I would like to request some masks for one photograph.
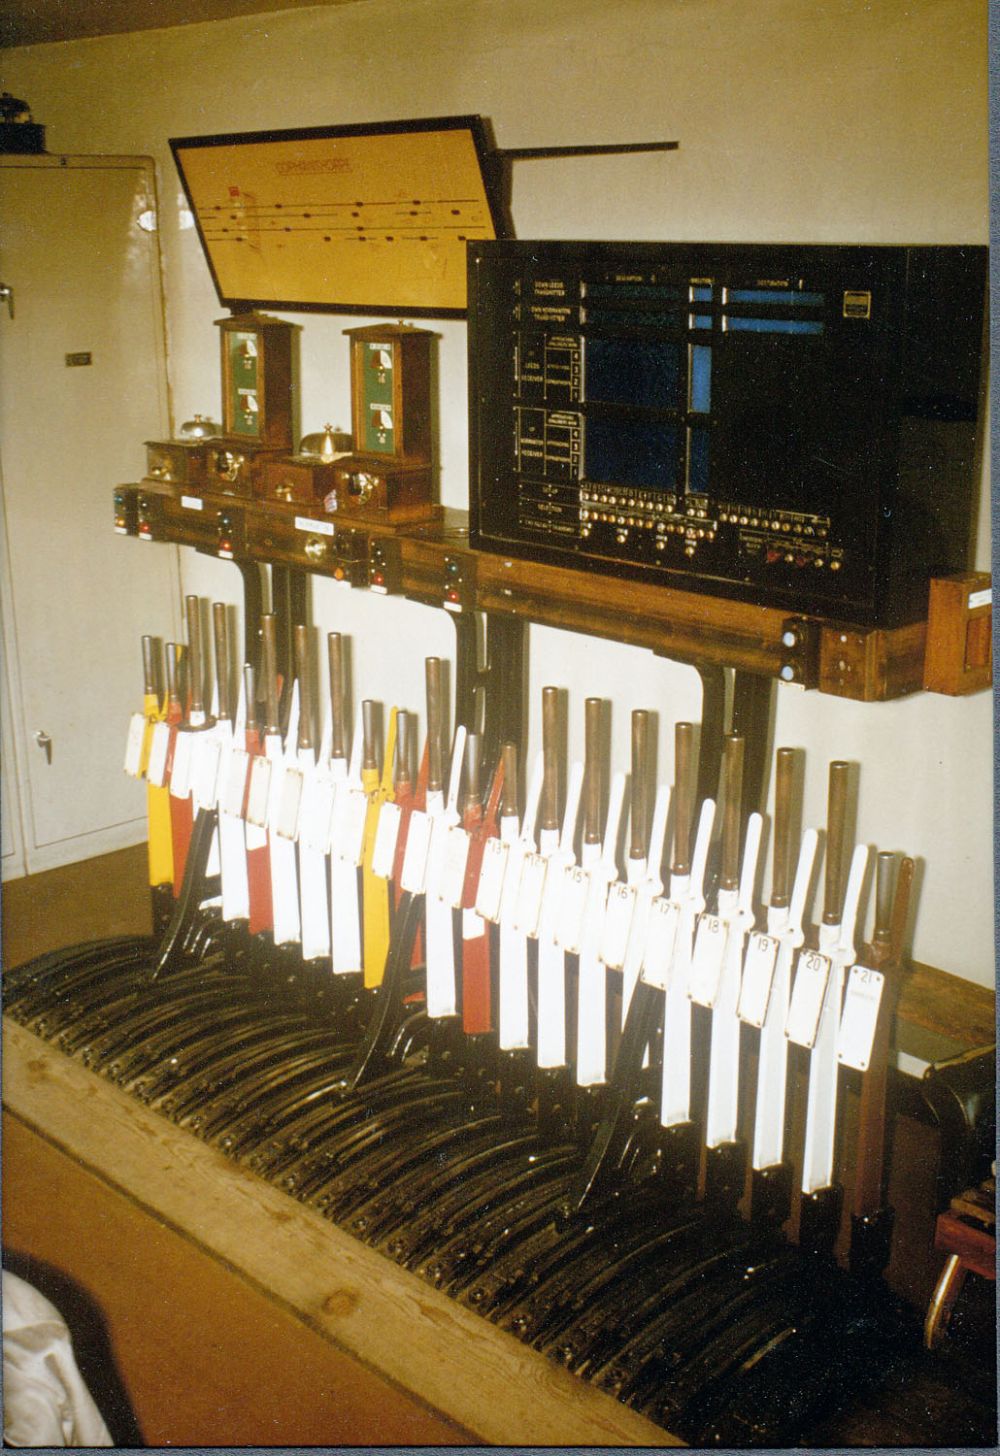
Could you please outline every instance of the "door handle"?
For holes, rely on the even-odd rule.
[[[14,319],[14,300],[13,289],[8,285],[0,283],[0,303],[6,302],[8,309],[10,319]]]
[[[51,765],[52,759],[52,740],[50,736],[42,730],[36,730],[34,737],[37,744],[45,752],[46,756],[47,764]]]

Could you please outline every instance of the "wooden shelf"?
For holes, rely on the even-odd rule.
[[[366,586],[370,543],[379,542],[390,564],[389,589],[426,604],[444,605],[449,559],[462,586],[455,607],[506,615],[641,647],[678,661],[729,667],[802,685],[835,696],[870,702],[896,698],[925,689],[962,693],[990,686],[981,609],[973,614],[972,638],[937,612],[932,639],[925,620],[890,629],[864,628],[731,599],[474,550],[468,543],[467,514],[449,509],[427,524],[398,527],[332,521],[315,508],[224,496],[176,497],[167,486],[147,484],[128,488],[148,500],[151,539],[176,542],[218,555],[219,513],[225,513],[234,554],[263,562],[274,560]],[[988,589],[989,576],[966,574],[961,588],[946,594],[949,602]],[[975,658],[974,672],[965,661],[971,650]],[[925,680],[925,660],[934,670]]]
[[[967,1052],[990,1046],[996,1041],[995,994],[992,989],[963,979],[939,969],[917,962],[912,962],[903,978],[897,1012],[897,1024],[922,1030],[954,1042],[960,1051]],[[897,1043],[903,1039],[897,1031]]]

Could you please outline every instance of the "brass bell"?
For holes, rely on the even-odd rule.
[[[179,438],[198,439],[204,439],[219,435],[221,431],[218,425],[200,414],[196,413],[191,420],[185,421],[179,428]]]
[[[325,463],[330,463],[341,455],[348,452],[351,447],[350,437],[335,429],[329,423],[324,426],[323,431],[306,435],[301,439],[300,454],[317,458]]]

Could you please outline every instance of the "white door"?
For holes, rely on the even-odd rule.
[[[0,669],[0,845],[3,880],[23,875],[25,869],[21,823],[21,817],[10,706],[10,655],[4,652],[4,661]]]
[[[144,792],[121,772],[123,735],[129,713],[141,704],[141,634],[173,635],[178,597],[177,550],[117,536],[112,529],[113,486],[141,478],[146,438],[163,438],[168,428],[165,355],[152,162],[139,158],[0,158],[0,281],[11,293],[0,301],[0,451],[5,529],[4,647],[10,658],[3,689],[10,692],[25,866],[31,872],[136,843],[144,837]]]

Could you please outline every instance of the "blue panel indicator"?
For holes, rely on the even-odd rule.
[[[713,324],[713,320],[711,315],[696,314],[689,314],[689,328],[694,329],[711,329]]]
[[[802,306],[823,306],[825,296],[821,293],[774,289],[728,289],[725,301],[732,303],[797,305]]]
[[[648,421],[624,421],[596,416],[587,418],[585,429],[585,478],[593,482],[669,490],[675,488],[678,438],[676,426]]]
[[[635,339],[625,340],[591,336],[585,342],[585,396],[587,400],[655,408],[677,408],[683,385],[681,375],[682,357],[679,345],[668,341]]]
[[[646,307],[623,308],[615,307],[610,304],[590,304],[582,311],[584,321],[590,325],[617,328],[647,328],[668,329],[676,325],[677,317],[674,312]]]
[[[692,412],[709,413],[711,406],[711,376],[712,348],[707,345],[691,345],[690,352],[689,407]]]
[[[713,295],[713,288],[709,285],[692,285],[690,289],[690,300],[693,302],[711,302]]]
[[[740,317],[724,315],[723,326],[726,331],[739,331],[761,333],[800,334],[821,334],[824,330],[824,324],[820,321],[793,319],[768,319],[752,317]]]
[[[667,301],[680,299],[680,290],[676,287],[667,285],[615,282],[606,283],[590,282],[584,287],[585,296],[590,299],[619,300],[658,300]]]
[[[687,493],[702,495],[707,494],[709,483],[709,431],[701,426],[688,429],[688,458]]]

